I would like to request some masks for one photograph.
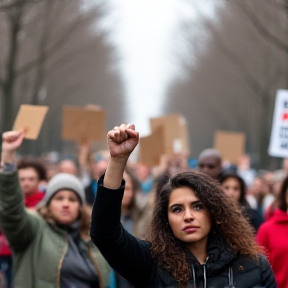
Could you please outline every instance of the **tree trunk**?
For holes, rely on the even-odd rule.
[[[21,24],[22,12],[23,7],[20,5],[13,11],[7,15],[10,27],[9,32],[9,53],[7,58],[6,67],[6,74],[3,79],[1,87],[2,89],[2,104],[1,119],[2,131],[11,130],[13,123],[14,117],[13,100],[14,98],[13,91],[16,79],[15,70],[19,48],[19,45],[17,37],[19,32],[21,28]]]
[[[13,100],[12,91],[11,87],[6,87],[2,90],[3,92],[2,104],[1,111],[1,129],[2,133],[5,131],[11,130],[12,128],[13,123],[14,119],[13,106]]]
[[[259,130],[260,144],[259,150],[260,154],[259,161],[259,169],[269,169],[270,167],[271,158],[268,154],[268,150],[270,138],[271,130],[271,107],[270,102],[271,98],[269,94],[266,94],[261,97],[261,109]]]

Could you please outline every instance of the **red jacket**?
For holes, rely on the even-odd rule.
[[[25,206],[28,208],[34,208],[43,198],[45,194],[43,192],[37,191],[35,193],[26,197],[25,198]],[[11,255],[11,252],[9,248],[9,245],[5,237],[0,230],[0,256],[7,256]]]
[[[288,214],[279,209],[276,209],[273,216],[266,222],[260,226],[257,235],[257,240],[260,245],[264,247],[264,248],[267,253],[268,258],[274,272],[278,288],[288,288]]]

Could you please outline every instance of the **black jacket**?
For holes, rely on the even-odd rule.
[[[264,220],[261,214],[256,210],[249,207],[246,207],[245,212],[244,210],[244,215],[246,215],[247,216],[249,221],[255,230],[257,232],[259,228],[264,221]]]
[[[178,287],[177,283],[168,271],[158,266],[151,256],[150,251],[151,244],[149,242],[140,240],[129,234],[122,226],[120,222],[121,210],[121,203],[124,191],[124,181],[119,189],[113,190],[103,187],[103,178],[100,178],[98,185],[98,190],[93,208],[90,235],[93,241],[111,266],[113,268],[137,288],[152,287],[150,288]],[[225,243],[219,239],[211,239],[208,248],[208,259],[205,265],[200,265],[192,253],[187,250],[187,258],[190,264],[192,276],[187,287],[195,288],[196,287],[218,288],[229,287],[246,288],[259,287],[276,288],[274,276],[269,263],[264,256],[259,256],[259,263],[247,257],[240,256],[236,257]],[[229,272],[233,279],[234,286],[229,286]]]

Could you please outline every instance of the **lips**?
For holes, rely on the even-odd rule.
[[[70,215],[71,214],[70,211],[66,211],[68,210],[65,211],[61,211],[61,214],[64,215]]]
[[[200,227],[198,226],[187,226],[182,230],[185,231],[187,233],[193,233],[197,231]]]

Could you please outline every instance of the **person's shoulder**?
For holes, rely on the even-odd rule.
[[[267,265],[270,266],[269,262],[266,256],[260,253],[259,252],[258,257],[260,265],[265,265],[263,266]]]
[[[271,229],[271,227],[275,225],[274,216],[271,216],[273,217],[269,219],[262,223],[262,224],[259,229],[264,230]]]
[[[262,223],[260,227],[259,226],[259,231],[264,232],[268,231],[273,228],[270,227],[273,227],[275,224],[275,220],[274,222],[273,215],[272,218],[269,219]]]
[[[138,241],[141,246],[146,249],[150,250],[152,245],[150,244],[152,243],[146,240],[144,240],[137,238]]]
[[[47,224],[45,220],[40,214],[37,210],[36,208],[26,208],[26,210],[29,216],[33,218],[38,224],[43,226]]]
[[[262,254],[259,253],[258,256],[240,255],[237,256],[234,263],[236,263],[245,268],[246,266],[246,270],[250,268],[250,269],[254,269],[256,267],[260,268],[261,272],[262,271],[270,270],[271,267],[269,262],[266,256]]]
[[[262,254],[257,255],[259,259],[259,263],[261,271],[261,279],[263,279],[263,284],[264,282],[266,286],[264,287],[276,287],[276,284],[274,274],[272,270],[272,268],[266,256]]]

